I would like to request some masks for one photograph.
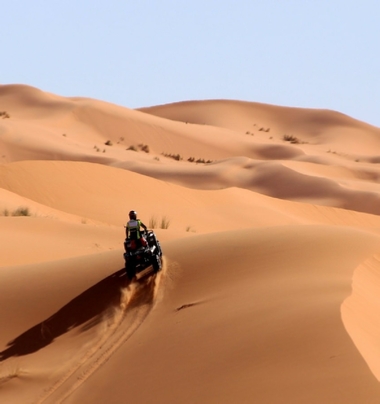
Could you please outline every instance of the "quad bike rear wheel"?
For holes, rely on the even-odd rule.
[[[126,268],[126,274],[129,280],[131,280],[136,276],[136,272],[134,264],[131,260],[127,260],[129,261],[126,261],[125,270]]]
[[[157,255],[153,255],[152,258],[152,262],[153,270],[156,274],[161,268],[161,260],[159,256]]]

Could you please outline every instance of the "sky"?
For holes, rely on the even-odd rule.
[[[57,95],[95,98],[130,108],[146,107],[180,101],[212,99],[233,99],[296,107],[331,109],[380,127],[380,2],[376,0],[185,0],[134,0],[14,0],[1,2],[0,46],[0,84],[26,84]]]

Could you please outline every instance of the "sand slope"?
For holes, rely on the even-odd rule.
[[[80,402],[88,397],[89,401],[100,399],[95,386],[103,384],[105,393],[114,385],[120,386],[112,402],[121,402],[123,396],[132,395],[137,402],[148,402],[153,391],[159,402],[327,402],[375,402],[380,392],[378,384],[363,361],[342,324],[340,312],[341,303],[349,293],[353,268],[374,248],[378,248],[378,239],[361,233],[349,232],[344,228],[291,226],[220,234],[209,237],[199,236],[187,241],[169,242],[167,249],[171,262],[182,267],[180,272],[173,271],[173,279],[168,279],[164,295],[150,315],[122,348],[85,383],[88,387],[80,387],[67,402]],[[121,369],[110,379],[106,378],[112,369]],[[219,252],[217,256],[211,253],[216,248]],[[109,399],[106,393],[102,400]]]
[[[0,94],[0,166],[0,300],[0,401],[8,403],[139,403],[154,402],[177,403],[379,403],[380,396],[379,291],[380,220],[378,151],[380,147],[380,129],[333,111],[292,108],[228,100],[191,101],[134,110],[87,98],[66,98],[23,85],[1,85]],[[137,209],[142,220],[155,229],[164,249],[164,268],[160,274],[130,285],[123,271],[124,226],[130,209]]]

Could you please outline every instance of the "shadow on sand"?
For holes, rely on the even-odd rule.
[[[82,325],[84,330],[92,328],[101,321],[105,312],[120,305],[122,291],[129,283],[126,278],[124,269],[122,269],[99,282],[75,298],[50,317],[26,331],[7,344],[7,348],[0,353],[0,362],[12,357],[27,355],[37,351],[52,343],[54,339],[64,334],[74,328]]]

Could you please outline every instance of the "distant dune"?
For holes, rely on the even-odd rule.
[[[378,403],[380,399],[380,352],[378,312],[380,308],[380,129],[335,111],[295,108],[231,100],[188,101],[133,110],[94,99],[61,97],[26,85],[0,85],[0,221],[1,225],[0,312],[0,402],[9,403],[285,403]],[[155,230],[164,251],[164,267],[160,273],[131,284],[124,275],[123,246],[125,225],[130,210],[135,208],[144,223]]]

